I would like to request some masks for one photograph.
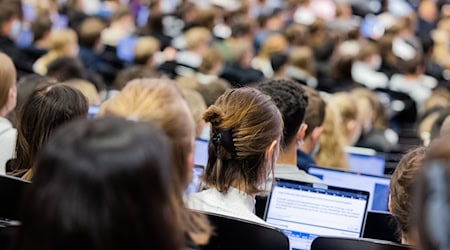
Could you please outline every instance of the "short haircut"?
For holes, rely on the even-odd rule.
[[[309,137],[314,129],[318,127],[322,126],[325,119],[326,103],[320,95],[319,92],[309,87],[303,86],[305,93],[308,98],[308,105],[306,108],[305,114],[304,121],[308,126],[305,134],[305,138]]]
[[[284,126],[283,133],[283,137],[281,141],[281,145],[282,149],[287,148],[295,139],[299,129],[304,120],[305,110],[308,104],[308,99],[303,88],[299,84],[287,79],[279,79],[277,80],[269,80],[258,85],[258,89],[270,96],[278,108],[283,118]]]
[[[198,46],[203,43],[207,43],[209,42],[211,38],[211,34],[209,30],[205,28],[199,27],[195,27],[197,28],[192,28],[185,32],[184,36],[185,36],[186,45],[186,49],[194,49]]]
[[[104,28],[106,27],[102,20],[92,17],[93,18],[88,18],[83,21],[80,25],[78,29],[79,42],[80,46],[86,47],[89,48],[93,48],[97,42],[101,39],[101,34]]]
[[[149,36],[145,37],[142,37],[138,39],[134,47],[134,63],[136,64],[143,65],[147,64],[148,60],[153,58],[154,54],[160,50],[160,44],[158,40],[153,37]]]
[[[283,66],[287,64],[288,60],[288,56],[287,54],[283,52],[278,52],[280,53],[275,53],[271,54],[270,58],[270,62],[273,70],[275,71],[273,72],[278,72]]]
[[[217,99],[229,89],[231,88],[230,84],[226,81],[222,79],[217,79],[207,84],[200,84],[199,89],[199,91],[203,97],[208,107],[214,104]]]
[[[10,20],[14,17],[20,18],[20,14],[15,6],[12,6],[5,3],[3,3],[1,4],[0,13],[0,25],[2,25],[6,22]]]
[[[204,55],[203,55],[201,64],[199,68],[199,72],[206,74],[208,74],[218,63],[222,63],[223,61],[222,55],[221,54],[217,49],[211,48],[209,49],[208,49]]]
[[[419,147],[404,155],[401,159],[392,175],[389,189],[391,198],[390,199],[390,212],[393,214],[397,221],[402,234],[406,234],[410,233],[413,226],[413,200],[415,184],[414,182],[422,166],[428,150],[426,147]]]
[[[31,25],[30,29],[33,34],[33,40],[34,42],[38,41],[42,39],[48,34],[51,32],[52,26],[52,21],[48,15],[39,15],[31,24]]]

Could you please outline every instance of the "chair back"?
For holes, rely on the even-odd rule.
[[[19,216],[20,208],[24,193],[27,186],[29,186],[30,182],[15,177],[0,175],[0,218],[12,220],[17,220]]]
[[[338,250],[362,250],[360,249],[369,250],[407,250],[411,249],[408,246],[402,245],[396,243],[385,241],[370,239],[344,238],[335,237],[317,237],[313,242],[311,246],[311,250],[331,250],[329,249]]]

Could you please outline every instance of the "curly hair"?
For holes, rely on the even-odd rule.
[[[278,79],[274,80],[269,80],[260,84],[257,89],[270,96],[282,115],[284,124],[283,135],[281,142],[281,147],[285,148],[292,143],[303,121],[304,121],[305,111],[308,104],[308,99],[303,88],[299,84],[287,79]]]

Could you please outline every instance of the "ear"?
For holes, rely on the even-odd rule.
[[[277,140],[274,140],[266,150],[265,154],[266,158],[266,159],[270,160],[273,159],[274,153],[277,159],[278,155],[278,150],[279,150],[277,146],[278,142]]]
[[[15,107],[17,102],[17,85],[15,84],[9,89],[8,98],[8,102],[7,104],[8,112],[12,111]]]
[[[314,128],[311,134],[311,137],[314,142],[315,142],[319,141],[320,137],[320,136],[322,133],[324,129],[324,128],[325,127],[322,126]]]
[[[308,126],[306,123],[302,123],[298,130],[296,138],[297,141],[304,140]]]

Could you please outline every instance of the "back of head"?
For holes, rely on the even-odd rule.
[[[420,147],[411,151],[402,157],[391,177],[390,190],[389,209],[396,219],[399,225],[401,239],[404,244],[410,244],[416,240],[410,238],[416,228],[414,223],[413,208],[413,200],[415,188],[415,179],[419,174],[429,148],[424,147]]]
[[[122,90],[127,84],[133,80],[137,79],[150,78],[155,78],[160,77],[158,73],[154,72],[146,67],[142,66],[134,66],[125,69],[119,72],[115,79],[113,84],[115,89],[118,90]]]
[[[62,82],[74,79],[82,79],[86,78],[87,74],[86,70],[82,62],[78,58],[70,57],[59,57],[51,62],[48,66],[46,76],[54,78],[61,82]]]
[[[323,125],[325,118],[326,103],[325,102],[317,91],[311,88],[307,87],[303,87],[306,95],[308,99],[308,104],[306,108],[305,113],[304,121],[308,126],[305,135],[305,139],[311,134],[314,129]]]
[[[148,37],[143,37],[138,39],[135,45],[134,50],[134,62],[137,64],[142,65],[146,65],[150,59],[152,59],[155,53],[159,51],[160,47],[159,41],[154,38],[150,36]]]
[[[288,43],[284,36],[277,34],[278,35],[273,35],[267,38],[267,39],[262,46],[260,52],[259,56],[263,58],[269,58],[271,54],[279,52],[282,52],[287,49],[288,45]]]
[[[281,149],[286,149],[295,140],[300,127],[304,120],[305,110],[308,104],[308,98],[306,97],[304,89],[299,84],[287,79],[280,79],[278,80],[269,80],[258,85],[258,89],[270,96],[278,108],[283,118],[284,127],[283,132],[283,137],[281,141]]]
[[[193,50],[197,48],[197,47],[201,45],[208,44],[211,39],[211,34],[209,30],[205,28],[199,27],[195,27],[197,28],[192,28],[190,29],[184,34],[186,43],[186,49],[189,50]]]
[[[338,127],[346,139],[346,145],[349,146],[353,145],[360,136],[361,128],[361,124],[358,118],[358,110],[355,104],[355,98],[348,93],[342,92],[335,94],[331,97],[329,101],[329,105],[335,106],[338,113],[337,113],[340,117],[340,122],[338,123]]]
[[[217,79],[207,84],[203,84],[199,86],[199,91],[203,97],[208,107],[214,104],[217,99],[229,89],[231,88],[230,84],[226,81],[222,79]]]
[[[450,107],[448,107],[438,111],[438,115],[433,123],[431,130],[431,140],[434,140],[440,138],[442,129],[444,124],[444,122],[449,116],[450,118]]]
[[[81,46],[89,48],[93,48],[100,39],[101,38],[101,34],[103,30],[105,27],[105,25],[100,19],[96,18],[88,18],[82,22],[78,28],[79,43],[80,45]]]
[[[0,53],[0,114],[6,108],[9,112],[14,108],[15,104],[15,99],[12,107],[7,107],[9,103],[11,105],[10,97],[12,92],[15,88],[16,82],[16,70],[14,64],[9,56],[3,53]]]
[[[283,124],[281,115],[276,106],[272,101],[270,97],[253,88],[230,89],[215,102],[203,115],[205,121],[211,123],[212,132],[209,147],[209,157],[204,179],[206,185],[215,188],[220,192],[227,192],[232,185],[239,185],[239,189],[249,194],[254,194],[260,191],[258,187],[264,182],[275,160],[267,158],[266,151],[274,141],[279,142],[282,136]]]
[[[31,26],[30,28],[33,35],[33,38],[34,42],[38,41],[44,38],[45,36],[51,32],[52,26],[52,21],[48,15],[40,14],[42,15],[37,16],[33,22],[32,21]]]
[[[173,190],[170,184],[170,170],[167,166],[171,160],[170,148],[167,138],[156,128],[147,123],[139,123],[113,118],[87,121],[77,121],[58,130],[44,148],[37,165],[35,176],[22,213],[22,225],[13,249],[44,249],[48,250],[65,249],[86,249],[90,250],[155,248],[160,249],[180,249],[181,241],[181,233],[179,221],[173,214],[168,217],[170,194]]]
[[[29,98],[22,107],[20,114],[18,127],[17,156],[13,164],[13,171],[20,175],[32,168],[35,163],[37,155],[42,147],[48,140],[56,128],[72,120],[79,118],[86,117],[88,110],[88,102],[81,92],[65,85],[51,85],[49,86],[43,86],[38,88],[32,92]],[[31,179],[33,173],[30,170],[24,178]]]
[[[73,79],[62,83],[80,91],[87,99],[90,106],[96,106],[100,105],[101,102],[99,94],[96,89],[94,85],[90,82],[80,79]]]
[[[305,71],[311,75],[315,75],[314,62],[314,55],[312,49],[308,47],[304,46],[300,47],[294,47],[290,53],[288,61],[290,65],[291,65],[296,68],[301,69]]]
[[[444,138],[434,142],[431,146],[426,158],[424,165],[416,181],[415,219],[416,217],[420,244],[420,249],[434,250],[447,249],[450,247],[450,216],[450,201],[449,197],[450,191],[450,138]]]
[[[56,30],[51,32],[50,37],[50,51],[56,52],[59,55],[67,55],[63,53],[65,53],[69,45],[77,44],[78,42],[77,34],[71,29],[64,29],[62,30]]]

